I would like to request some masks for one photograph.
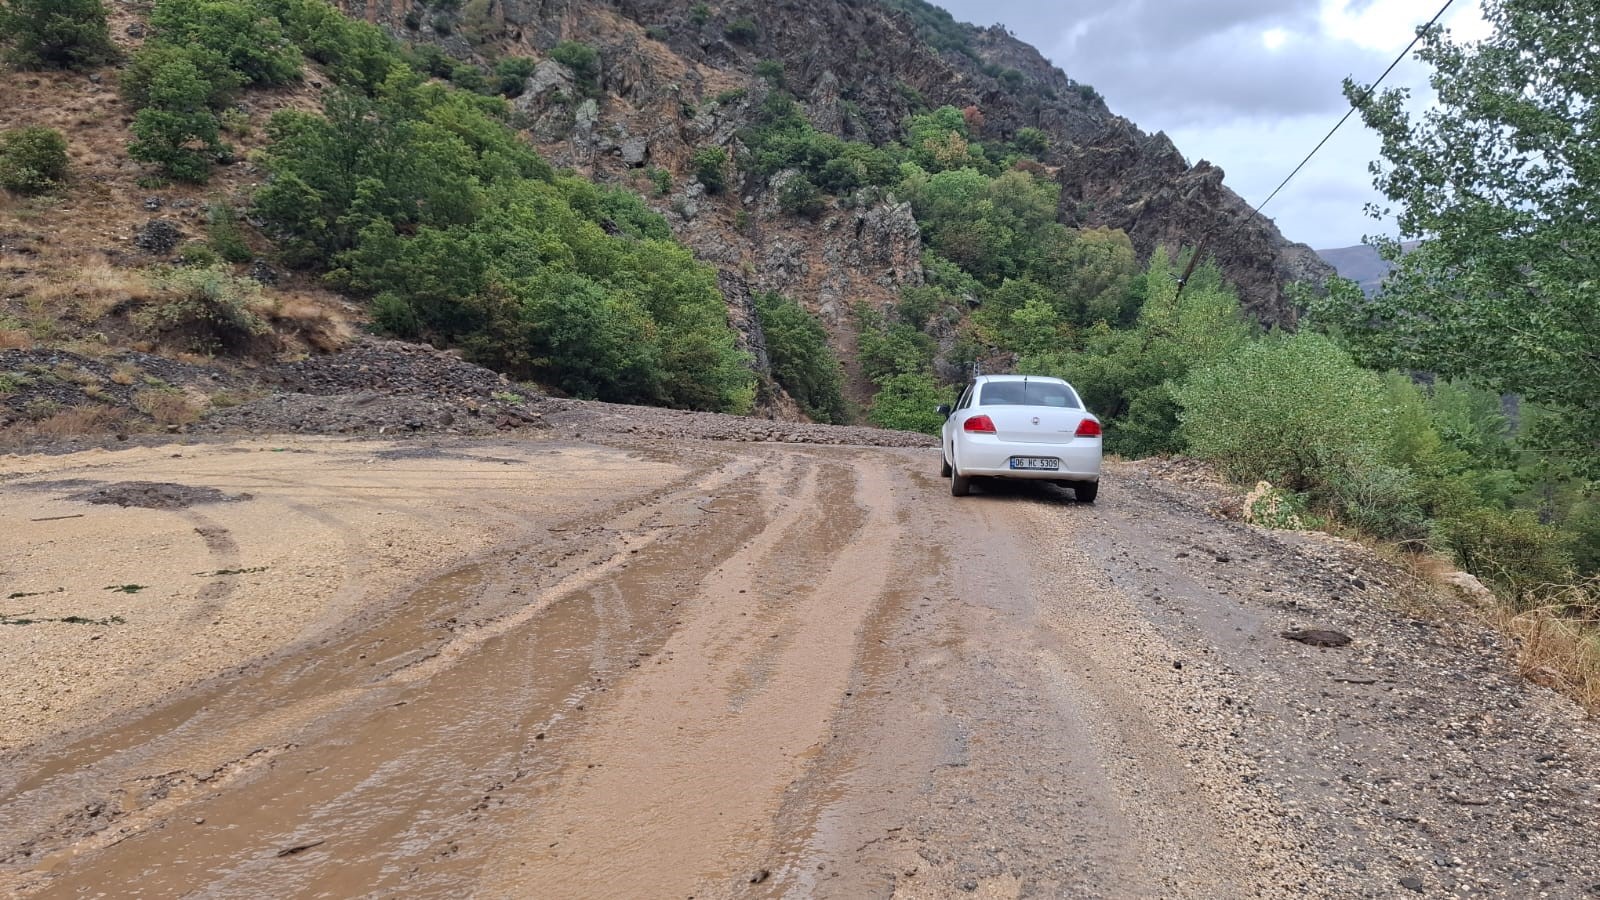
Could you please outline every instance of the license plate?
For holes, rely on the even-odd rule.
[[[1057,470],[1059,466],[1059,460],[1055,458],[1021,457],[1012,457],[1009,462],[1011,470]]]

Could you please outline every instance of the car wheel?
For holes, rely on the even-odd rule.
[[[1091,504],[1095,502],[1098,491],[1098,481],[1094,482],[1079,482],[1073,485],[1074,494],[1077,502]]]
[[[941,460],[940,477],[947,477],[951,476],[953,471],[948,458],[944,455],[944,451],[941,449]]]
[[[970,493],[971,479],[958,473],[952,472],[951,483],[951,494],[955,497],[962,497],[966,496]]]

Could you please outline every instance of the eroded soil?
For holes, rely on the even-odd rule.
[[[5,739],[0,757],[0,892],[37,896],[962,897],[1594,896],[1600,889],[1600,730],[1563,699],[1515,678],[1508,648],[1451,604],[1434,605],[1363,549],[1327,537],[1262,531],[1210,515],[1213,498],[1150,467],[1115,466],[1095,507],[1054,488],[995,489],[951,499],[931,449],[704,441],[602,420],[516,440],[362,444],[301,439],[17,458],[0,464],[1,589],[42,614],[119,615],[120,624],[3,626]],[[129,480],[182,485],[250,499],[178,508],[92,506],[74,496]],[[1295,628],[1329,628],[1353,637],[1348,647],[1318,649],[1280,636]]]

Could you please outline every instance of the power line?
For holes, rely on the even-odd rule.
[[[1236,232],[1247,224],[1277,196],[1348,120],[1357,111],[1371,98],[1379,86],[1408,55],[1425,34],[1429,32],[1453,4],[1454,0],[1447,0],[1426,25],[1418,29],[1413,39],[1352,105],[1330,130],[1261,204],[1251,208],[1249,213],[1231,230]],[[1181,296],[1188,280],[1198,262],[1211,233],[1209,230],[1203,237],[1184,274],[1177,282],[1177,296]]]
[[[1366,90],[1362,95],[1296,167],[1273,191],[1262,203],[1252,209],[1252,215],[1257,214],[1289,183],[1346,122],[1350,117],[1370,99],[1378,87],[1397,66],[1405,59],[1420,40],[1439,20],[1455,0],[1447,0],[1427,24],[1418,30],[1410,43]],[[1244,221],[1248,222],[1252,216],[1248,216]]]

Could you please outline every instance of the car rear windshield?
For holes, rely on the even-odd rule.
[[[1070,388],[1062,384],[1049,382],[993,382],[984,385],[979,400],[980,406],[1010,405],[1041,406],[1063,408],[1079,408],[1079,402]]]

